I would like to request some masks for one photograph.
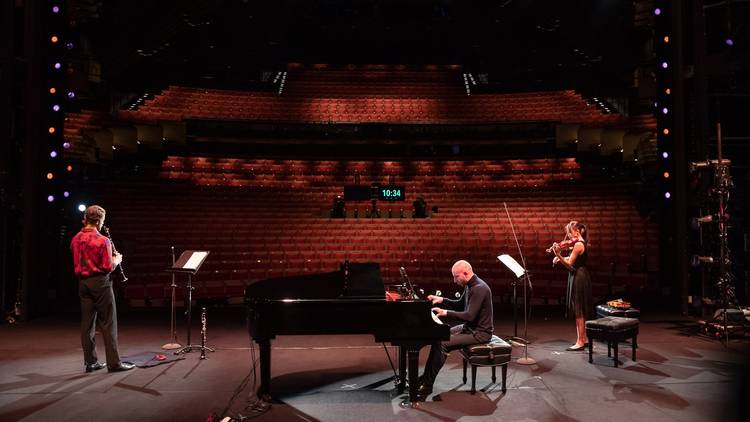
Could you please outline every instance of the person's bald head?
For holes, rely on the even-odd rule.
[[[474,275],[471,264],[464,260],[459,260],[453,264],[451,271],[453,276],[454,282],[462,286],[466,285],[473,276]]]

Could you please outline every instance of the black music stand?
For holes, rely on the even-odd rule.
[[[210,252],[211,251],[199,251],[187,250],[182,253],[177,261],[171,267],[167,268],[166,272],[187,274],[188,278],[186,286],[188,294],[186,308],[187,332],[187,345],[173,353],[177,355],[191,352],[194,348],[203,351],[208,350],[212,352],[216,350],[204,345],[195,345],[191,344],[191,324],[192,292],[194,288],[192,286],[192,277],[196,274]]]
[[[524,348],[524,357],[518,359],[517,363],[524,365],[532,365],[537,362],[532,358],[528,357],[528,353],[527,310],[527,303],[528,299],[527,292],[527,287],[530,283],[528,271],[509,255],[503,254],[496,257],[497,259],[503,263],[506,267],[512,271],[518,280],[525,276],[524,291],[524,336],[523,340]],[[515,292],[516,286],[514,280],[514,320],[516,311],[515,298]],[[518,338],[516,333],[514,338]]]

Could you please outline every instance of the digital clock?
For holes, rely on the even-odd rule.
[[[381,186],[379,190],[379,199],[385,201],[405,201],[405,186],[392,186]]]

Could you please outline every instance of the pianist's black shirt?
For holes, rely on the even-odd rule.
[[[463,308],[461,311],[453,310],[447,310],[447,316],[464,321],[464,327],[470,331],[488,334],[491,338],[494,330],[492,295],[489,286],[475,274],[474,274],[465,287],[462,297],[455,300],[444,298],[443,303],[448,308],[458,309]]]

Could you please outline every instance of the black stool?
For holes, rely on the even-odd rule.
[[[493,335],[489,342],[472,345],[460,349],[461,356],[463,357],[463,383],[467,383],[467,365],[470,364],[472,368],[472,381],[471,394],[475,394],[476,388],[475,389],[477,367],[481,366],[486,367],[488,366],[492,368],[492,382],[496,383],[496,367],[501,365],[502,385],[502,392],[506,393],[506,386],[507,366],[510,361],[512,348],[510,344],[501,339],[500,337]]]
[[[593,339],[599,339],[607,342],[608,348],[608,357],[612,357],[611,350],[614,347],[614,366],[618,368],[618,343],[631,338],[632,352],[632,360],[636,361],[637,336],[638,334],[639,320],[634,318],[614,317],[610,316],[593,320],[586,321],[585,326],[586,334],[589,339],[589,362],[593,363]]]

